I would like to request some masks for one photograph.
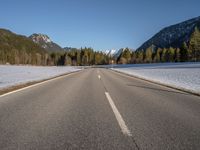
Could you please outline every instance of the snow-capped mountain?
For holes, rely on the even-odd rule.
[[[72,47],[65,47],[63,48],[65,51],[69,51],[73,49]]]
[[[29,38],[34,42],[38,44],[42,47],[51,52],[56,51],[63,51],[63,49],[57,44],[52,41],[47,35],[43,34],[32,34]]]
[[[162,30],[155,35],[150,39],[143,44],[143,45],[138,48],[138,50],[144,50],[153,45],[157,48],[159,47],[162,48],[167,48],[171,46],[174,47],[180,47],[180,44],[181,46],[183,42],[188,42],[190,37],[193,32],[195,27],[199,27],[200,29],[200,17],[196,17],[196,18],[191,19],[178,24],[167,27]]]
[[[111,57],[118,51],[114,49],[110,50],[106,50],[105,53],[107,55]]]
[[[11,58],[19,57],[18,56],[17,54],[20,54],[22,50],[24,54],[24,51],[26,54],[33,53],[40,53],[38,54],[46,53],[46,50],[37,44],[35,43],[27,37],[23,35],[17,34],[7,29],[0,28],[0,54],[5,54],[4,53],[4,51],[12,56]],[[13,49],[16,54],[14,55],[13,54]],[[2,56],[3,60],[6,55],[5,56],[3,55],[4,56],[3,58]]]
[[[122,48],[120,49],[113,54],[113,57],[116,59],[122,54],[125,49],[126,48]]]
[[[126,48],[122,48],[118,50],[111,49],[113,50],[107,50],[106,49],[105,54],[116,59],[123,53]],[[131,51],[135,51],[133,49],[129,49]]]

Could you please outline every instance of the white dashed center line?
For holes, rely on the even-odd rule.
[[[100,77],[102,76],[98,75],[99,80],[102,78]]]
[[[130,131],[126,125],[125,122],[122,117],[114,103],[109,93],[107,92],[105,92],[105,94],[113,111],[116,118],[123,134],[127,136],[132,136],[132,135]]]

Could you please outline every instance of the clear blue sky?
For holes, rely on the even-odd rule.
[[[51,39],[63,47],[68,46],[80,48],[82,46],[92,47],[97,50],[116,49],[124,47],[136,48],[164,27],[195,17],[199,16],[200,12],[199,8],[200,4],[200,0],[1,0],[0,11],[0,28],[7,28],[17,33],[29,36],[33,33],[43,33],[49,35]]]

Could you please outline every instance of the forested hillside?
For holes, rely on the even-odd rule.
[[[159,32],[157,33],[151,38],[142,44],[138,49],[139,50],[145,50],[152,45],[153,45],[157,48],[163,48],[176,47],[180,47],[184,42],[188,43],[190,39],[191,35],[194,31],[195,27],[196,27],[200,28],[200,17],[197,17],[192,19],[173,25],[172,25],[163,29]]]
[[[36,43],[45,49],[50,52],[61,52],[65,50],[62,48],[57,44],[52,41],[47,35],[41,34],[33,34],[30,36],[29,37],[32,41]]]
[[[2,29],[0,29],[0,63],[3,64],[7,63],[14,64],[23,64],[42,65],[46,65],[47,53],[43,48],[34,43],[29,39],[27,37],[15,34],[8,30]]]
[[[71,49],[67,51],[54,51],[43,48],[41,45],[34,42],[29,38],[25,36],[19,35],[16,34],[8,30],[2,29],[0,29],[0,64],[21,64],[42,65],[89,65],[108,64],[109,62],[108,57],[102,52],[96,52],[91,48]]]
[[[189,40],[187,43],[185,42],[184,41],[180,47],[173,48],[175,47],[163,48],[157,48],[156,46],[152,45],[146,49],[144,50],[138,50],[133,52],[127,48],[127,49],[123,51],[119,57],[116,59],[117,63],[125,64],[128,63],[150,63],[169,62],[188,62],[188,61],[192,62],[196,61],[200,61],[200,31],[198,27],[195,27],[194,31],[193,32],[189,38]]]

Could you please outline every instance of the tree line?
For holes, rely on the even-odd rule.
[[[101,52],[95,51],[91,48],[83,48],[79,49],[73,48],[65,52],[54,52],[50,53],[42,51],[38,52],[33,51],[29,50],[30,51],[24,50],[20,50],[12,48],[9,47],[8,49],[5,47],[1,48],[1,44],[0,47],[0,64],[7,64],[5,63],[14,64],[22,64],[41,65],[46,66],[46,65],[50,66],[55,65],[59,66],[70,65],[74,66],[93,65],[102,65],[109,64],[109,58],[105,53]]]
[[[84,48],[79,49],[73,48],[60,55],[60,53],[51,53],[51,57],[54,62],[55,65],[66,65],[79,66],[83,66],[100,65],[104,65],[109,64],[109,57],[104,53],[99,51],[95,51],[91,48],[84,47],[86,48]]]

